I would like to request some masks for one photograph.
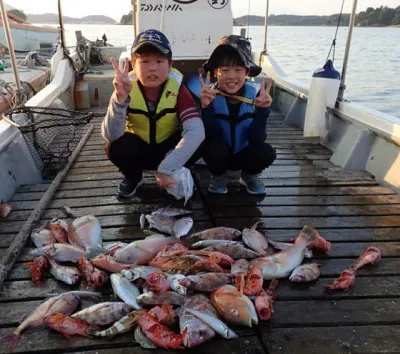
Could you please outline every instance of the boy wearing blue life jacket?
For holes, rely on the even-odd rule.
[[[239,182],[246,187],[248,193],[255,195],[265,194],[265,187],[259,176],[262,171],[273,163],[277,154],[270,144],[266,143],[266,127],[272,101],[269,93],[272,83],[269,79],[266,89],[264,79],[260,79],[260,85],[247,79],[247,76],[254,77],[260,74],[261,70],[251,59],[251,46],[249,41],[242,37],[235,35],[231,35],[222,38],[208,60],[203,66],[207,74],[205,84],[200,73],[200,81],[201,87],[200,98],[206,137],[202,147],[203,157],[211,173],[209,192],[216,194],[227,194],[227,181],[226,174],[227,170],[242,170]],[[210,86],[210,78],[211,74],[216,81]]]
[[[107,141],[105,149],[110,161],[119,168],[124,177],[118,188],[118,196],[129,197],[135,194],[137,187],[141,184],[143,170],[157,170],[157,183],[162,188],[171,188],[177,183],[172,176],[175,170],[179,169],[187,163],[191,157],[194,161],[198,158],[192,157],[204,138],[204,127],[196,104],[186,86],[182,84],[183,77],[180,72],[172,68],[172,52],[170,44],[167,38],[162,32],[155,30],[148,30],[139,34],[134,41],[131,52],[133,71],[129,73],[129,62],[126,60],[122,71],[112,58],[115,74],[113,84],[115,90],[111,97],[107,113],[102,125],[102,135]]]

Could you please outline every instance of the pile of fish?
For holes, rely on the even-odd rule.
[[[100,222],[93,216],[84,216],[69,222],[53,219],[45,229],[32,232],[32,240],[38,248],[31,252],[38,257],[30,264],[32,280],[39,285],[44,272],[50,267],[50,273],[57,279],[73,285],[82,278],[87,285],[99,288],[109,281],[115,296],[123,301],[113,302],[102,302],[75,313],[71,307],[42,311],[42,304],[28,316],[14,332],[2,341],[11,341],[13,348],[22,331],[34,325],[27,319],[34,318],[35,324],[45,325],[68,336],[76,334],[88,337],[111,337],[128,331],[135,327],[134,338],[143,348],[154,348],[158,347],[175,349],[192,348],[208,341],[218,334],[227,339],[238,337],[230,326],[252,326],[271,317],[279,278],[288,278],[293,282],[310,282],[318,278],[320,265],[315,263],[302,264],[304,257],[312,258],[312,252],[329,252],[331,245],[312,226],[304,226],[295,240],[286,243],[274,241],[257,229],[258,223],[241,231],[230,227],[217,227],[190,234],[193,223],[191,211],[169,207],[156,210],[139,218],[143,230],[149,223],[149,229],[144,230],[149,236],[129,244],[118,242],[105,247],[102,243]],[[369,248],[348,271],[353,273],[363,265],[377,262],[379,249]],[[339,277],[329,289],[347,289],[349,285]],[[71,261],[78,266],[70,266]]]

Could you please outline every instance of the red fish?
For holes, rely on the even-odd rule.
[[[149,314],[163,325],[168,326],[166,327],[171,327],[175,326],[178,322],[178,316],[176,312],[172,307],[173,306],[166,304],[161,305],[163,306],[156,306],[152,308],[149,312]]]
[[[78,266],[79,270],[82,275],[83,279],[87,282],[88,285],[93,285],[96,287],[100,287],[104,285],[104,284],[108,282],[109,277],[107,273],[93,266],[90,261],[82,257],[81,256],[78,260]]]
[[[46,274],[49,267],[49,263],[46,258],[45,256],[40,256],[35,258],[33,262],[24,263],[24,265],[30,268],[30,275],[34,284],[39,286],[43,286],[43,282],[41,280]]]
[[[220,264],[221,262],[221,258],[218,254],[218,252],[214,252],[216,253],[211,253],[209,258],[204,260],[198,261],[194,264],[194,270],[197,272],[201,271],[219,273],[230,273],[230,271],[226,270],[224,270]]]
[[[258,293],[262,290],[263,282],[263,272],[261,268],[253,267],[248,271],[248,272],[246,276],[243,292],[245,295],[250,296],[256,295]]]
[[[108,255],[101,254],[90,260],[92,261],[90,262],[95,266],[111,273],[117,273],[121,271],[123,269],[129,269],[133,266],[129,264],[120,263],[115,260],[115,258]]]
[[[68,227],[67,223],[63,220],[59,219],[54,219],[49,222],[47,227],[51,232],[54,239],[55,239],[57,243],[68,243]]]
[[[164,247],[164,249],[157,254],[156,257],[163,257],[180,256],[184,254],[188,251],[188,247],[180,243],[172,243],[174,244],[170,244]]]
[[[326,253],[329,252],[332,246],[331,242],[326,241],[322,236],[318,235],[315,239],[311,244],[309,244],[308,248],[315,251],[322,252]]]
[[[159,347],[167,349],[184,349],[183,344],[183,339],[187,333],[177,334],[175,333],[159,322],[146,312],[140,319],[136,320],[146,336],[150,340]]]
[[[325,285],[324,286],[329,289],[332,290],[346,290],[352,286],[355,282],[356,270],[351,268],[343,271],[338,278],[335,279],[331,284]]]
[[[381,251],[379,248],[375,247],[370,247],[353,263],[355,264],[351,267],[356,270],[357,270],[367,264],[374,264],[380,260],[381,258]]]
[[[273,303],[276,297],[275,289],[278,283],[278,279],[272,279],[268,289],[265,291],[262,289],[258,294],[255,299],[255,307],[258,315],[261,320],[268,320],[271,316],[274,311],[273,308]]]
[[[147,284],[149,289],[156,292],[165,292],[171,289],[168,281],[163,273],[159,272],[155,272],[150,274],[147,278]]]
[[[98,326],[94,326],[89,324],[82,320],[77,318],[73,318],[62,313],[57,314],[46,319],[46,323],[48,327],[61,333],[68,339],[73,335],[77,334],[82,336],[89,337],[88,330],[91,329],[98,330],[99,328]]]

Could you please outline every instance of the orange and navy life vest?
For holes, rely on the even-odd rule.
[[[237,153],[249,145],[248,136],[250,126],[254,118],[255,108],[254,104],[241,102],[239,111],[237,115],[232,115],[228,108],[227,98],[222,95],[217,94],[213,102],[213,106],[216,118],[222,130],[223,139],[226,144],[232,148],[233,153]],[[259,88],[253,81],[246,80],[243,91],[242,96],[251,100],[256,98]]]
[[[136,135],[149,144],[159,144],[181,129],[181,124],[177,112],[177,99],[180,87],[184,76],[177,70],[172,68],[169,73],[161,95],[155,111],[151,112],[148,108],[145,99],[139,86],[135,79],[130,94],[131,99],[128,109],[128,116],[127,120],[126,131]]]

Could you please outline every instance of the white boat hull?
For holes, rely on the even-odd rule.
[[[11,34],[13,41],[14,46],[14,50],[20,52],[26,52],[35,50],[39,50],[41,44],[54,44],[58,42],[59,36],[59,32],[52,28],[38,27],[30,25],[19,25],[22,27],[17,27],[11,26]],[[7,42],[4,29],[2,25],[0,25],[0,47],[8,48]]]

